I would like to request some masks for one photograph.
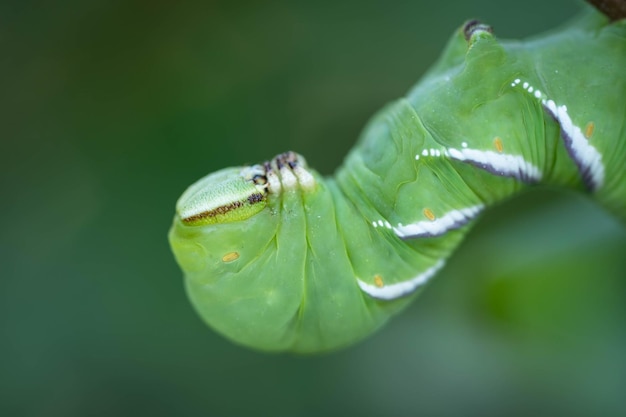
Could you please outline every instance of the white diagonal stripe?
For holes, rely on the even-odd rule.
[[[579,127],[574,124],[569,115],[565,105],[557,106],[553,100],[542,100],[542,103],[549,111],[558,122],[563,133],[567,148],[571,156],[580,168],[582,172],[581,173],[586,180],[590,181],[589,185],[592,190],[596,190],[603,186],[605,173],[601,154],[588,141]]]
[[[385,300],[391,300],[408,295],[424,284],[437,273],[436,272],[443,267],[445,263],[443,259],[441,259],[432,267],[415,277],[409,280],[389,285],[385,285],[381,287],[366,283],[357,278],[357,282],[362,291],[375,298]]]
[[[469,148],[459,149],[450,148],[448,151],[451,158],[461,161],[471,162],[497,175],[511,177],[530,182],[536,182],[541,180],[542,174],[538,168],[519,155],[503,154],[492,151],[483,151]]]
[[[399,225],[393,228],[396,235],[401,238],[406,238],[429,237],[440,236],[450,230],[456,229],[461,227],[474,218],[484,209],[484,205],[481,204],[457,210],[453,210],[434,220],[426,220],[406,225]]]

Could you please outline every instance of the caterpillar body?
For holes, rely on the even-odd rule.
[[[194,183],[178,200],[169,238],[175,256],[184,273],[187,291],[197,311],[210,326],[237,343],[267,351],[321,352],[346,346],[372,333],[392,315],[406,306],[441,268],[484,209],[531,186],[546,184],[573,188],[589,194],[626,222],[626,19],[612,21],[590,8],[583,16],[558,31],[524,42],[498,40],[489,26],[474,21],[466,23],[452,37],[438,62],[405,97],[384,107],[368,124],[358,142],[334,176],[326,179],[310,168],[302,156],[289,151],[259,165],[222,169]]]

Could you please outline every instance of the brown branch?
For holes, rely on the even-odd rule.
[[[626,18],[626,0],[587,0],[587,2],[591,4],[608,17],[610,21],[614,21]]]

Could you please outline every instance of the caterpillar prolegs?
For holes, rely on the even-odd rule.
[[[196,182],[179,198],[169,238],[175,257],[184,272],[187,291],[197,311],[210,326],[237,343],[264,350],[277,351],[316,352],[336,349],[362,339],[407,305],[440,269],[484,209],[535,185],[547,184],[573,188],[589,194],[626,221],[626,19],[609,18],[590,9],[585,15],[560,30],[526,42],[510,42],[497,39],[489,26],[472,20],[456,31],[439,61],[405,97],[383,108],[368,124],[358,142],[334,176],[326,179],[309,167],[302,156],[289,151],[259,165],[222,169]]]

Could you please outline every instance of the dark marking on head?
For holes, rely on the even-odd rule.
[[[257,185],[265,185],[267,182],[267,178],[265,175],[261,175],[257,174],[252,179],[253,182]]]
[[[250,204],[254,204],[258,202],[263,201],[264,197],[261,193],[253,193],[247,199]]]
[[[228,212],[236,209],[243,206],[245,204],[240,201],[236,201],[227,205],[221,206],[214,209],[205,211],[182,219],[183,223],[188,223],[206,218],[215,217],[219,215],[222,215]]]

